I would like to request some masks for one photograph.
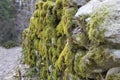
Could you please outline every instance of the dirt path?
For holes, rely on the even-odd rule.
[[[0,80],[14,80],[13,74],[14,74],[16,67],[19,65],[21,56],[22,55],[21,51],[21,47],[17,47],[9,49],[5,49],[1,47],[0,48]]]

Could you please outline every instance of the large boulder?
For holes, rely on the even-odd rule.
[[[90,15],[93,11],[94,10],[100,5],[100,1],[98,0],[92,0],[90,1],[85,5],[79,8],[78,11],[75,15],[75,17],[77,17],[85,15]]]
[[[105,80],[119,80],[120,78],[120,67],[116,67],[111,69],[107,72],[107,74]]]
[[[98,9],[103,7],[106,6],[108,11],[108,17],[104,20],[102,25],[100,26],[103,27],[106,29],[105,33],[105,37],[107,41],[114,43],[120,44],[120,35],[119,37],[120,33],[120,23],[119,25],[120,21],[120,10],[119,6],[120,8],[119,2],[120,4],[120,0],[114,0],[116,1],[110,0],[106,0],[102,1],[98,0],[91,0],[91,1],[87,3],[87,4],[80,8],[79,9],[75,16],[76,17],[78,17],[88,15],[88,16],[90,15],[97,10],[99,11]],[[85,20],[87,21],[91,19],[89,18],[87,19]]]
[[[80,61],[80,69],[81,69],[83,74],[88,77],[90,78],[94,78],[97,76],[95,75],[100,73],[100,74],[105,75],[103,73],[107,71],[112,68],[116,67],[120,67],[119,65],[120,65],[120,28],[120,4],[119,6],[120,0],[114,0],[116,1],[110,0],[92,0],[85,5],[79,8],[77,14],[76,12],[75,17],[77,21],[78,27],[73,30],[73,40],[77,41],[74,43],[79,43],[77,44],[81,45],[81,43],[86,42],[86,38],[88,42],[83,45],[82,46],[89,50],[87,51],[85,57],[84,55]],[[83,34],[86,33],[86,37],[89,37],[87,38],[83,37],[83,36],[81,37],[82,33]],[[116,78],[110,79],[105,79],[108,80],[115,80],[119,78],[118,76],[118,78],[114,76]],[[84,23],[86,25],[83,25],[83,21]],[[117,74],[116,72],[115,75]],[[77,32],[76,30],[77,28]],[[99,80],[101,80],[100,78]],[[78,33],[75,33],[76,32]]]
[[[23,33],[23,43],[24,55],[25,63],[38,70],[39,76],[40,74],[39,79],[52,80],[87,80],[103,80],[105,77],[108,70],[115,67],[120,67],[120,54],[119,56],[120,50],[119,43],[118,41],[112,42],[117,38],[120,36],[116,36],[113,38],[108,39],[108,36],[106,36],[107,32],[111,31],[106,27],[108,26],[112,26],[107,23],[111,22],[115,22],[111,24],[119,24],[114,19],[113,17],[109,22],[110,16],[114,17],[113,13],[119,9],[118,4],[119,0],[114,1],[110,0],[106,0],[102,1],[98,0],[92,0],[85,5],[83,3],[83,6],[79,9],[77,13],[76,14],[77,6],[72,4],[71,0],[49,0],[45,1],[39,1],[36,6],[37,6],[32,18],[30,20],[30,25]],[[78,3],[83,1],[85,0],[72,0]],[[118,27],[117,29],[112,29],[115,31],[119,29],[118,25],[114,27]],[[116,35],[119,32],[115,32]],[[74,18],[74,14],[76,18]]]

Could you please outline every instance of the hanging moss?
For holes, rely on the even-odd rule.
[[[28,28],[23,31],[22,40],[23,40],[22,47],[23,45],[24,62],[32,67],[36,67],[38,70],[39,76],[38,80],[86,80],[87,77],[93,75],[91,69],[95,68],[96,66],[95,65],[99,66],[103,63],[102,67],[106,69],[104,61],[108,55],[107,56],[106,50],[100,43],[104,41],[104,33],[103,35],[104,30],[103,29],[99,30],[99,24],[100,26],[103,22],[103,21],[107,15],[107,11],[105,9],[101,10],[101,12],[100,13],[96,12],[91,15],[91,19],[87,26],[84,22],[81,28],[84,30],[76,34],[71,34],[74,32],[70,29],[76,28],[80,24],[85,21],[86,16],[82,17],[83,21],[79,21],[79,24],[77,25],[73,22],[73,18],[76,12],[77,8],[71,1],[72,0],[40,0],[36,5],[36,9],[33,14],[33,15],[30,20],[30,24]],[[86,62],[85,58],[88,58],[93,61],[90,61]],[[109,57],[110,59],[114,57]]]
[[[69,59],[73,59],[72,58],[72,54],[70,46],[71,48],[70,44],[71,43],[67,41],[67,42],[63,50],[59,56],[59,57],[55,65],[56,65],[56,68],[57,66],[60,70],[64,70],[66,67],[66,66],[70,65],[72,60]],[[71,58],[70,58],[70,57],[71,57]]]
[[[78,75],[81,76],[79,75],[83,76],[81,73],[81,71],[84,75],[83,70],[82,72],[80,66],[81,64],[81,58],[87,53],[84,51],[81,50],[77,51],[77,52],[75,56],[74,65],[74,69],[75,73],[77,73],[77,75]]]
[[[76,11],[75,7],[73,7],[69,8],[69,6],[63,7],[63,3],[66,3],[62,0],[40,0],[36,5],[36,9],[34,12],[33,16],[30,20],[30,24],[28,28],[27,29],[23,31],[23,35],[22,37],[23,41],[24,59],[25,63],[30,65],[31,66],[38,67],[36,68],[40,69],[40,78],[38,79],[51,80],[56,80],[58,77],[58,73],[57,75],[56,72],[57,70],[57,74],[60,69],[57,68],[58,65],[60,67],[61,64],[59,64],[57,65],[57,63],[61,63],[61,61],[62,55],[66,55],[64,56],[65,60],[65,63],[62,63],[67,66],[69,66],[70,65],[72,60],[70,59],[72,55],[73,55],[70,46],[71,48],[70,42],[68,42],[66,43],[68,37],[66,36],[70,33],[68,33],[68,28],[71,27],[72,23],[72,18],[74,15]],[[53,72],[49,73],[49,66],[52,65],[53,67]],[[64,70],[62,70],[59,74],[64,73]],[[61,30],[58,29],[58,25],[60,25]],[[56,63],[56,66],[53,65],[55,65]],[[51,76],[53,75],[54,77]]]
[[[63,12],[64,12],[60,23],[57,27],[57,30],[58,34],[63,34],[64,36],[64,34],[68,35],[68,30],[73,24],[72,20],[73,16],[75,13],[75,12],[74,8],[63,8]]]

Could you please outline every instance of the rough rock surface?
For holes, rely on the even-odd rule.
[[[120,67],[116,67],[111,69],[107,72],[107,74],[105,80],[119,80],[120,78]]]
[[[71,0],[79,6],[82,6],[88,2],[90,0]]]
[[[90,15],[95,9],[99,7],[100,3],[100,1],[98,0],[92,0],[90,1],[85,5],[79,8],[76,14],[75,13],[75,17],[77,17],[85,15]]]
[[[102,25],[106,30],[105,32],[105,36],[108,41],[112,41],[111,42],[120,44],[120,35],[119,37],[120,33],[120,7],[119,9],[120,5],[120,0],[114,0],[116,1],[110,0],[106,0],[102,1],[98,0],[92,0],[85,5],[78,9],[78,11],[75,16],[76,17],[77,17],[85,15],[90,15],[96,10],[103,7],[104,6],[106,6],[108,8],[109,12],[108,16],[109,16],[104,22]]]
[[[12,48],[10,49],[5,49],[1,47],[0,48],[0,80],[14,80],[14,76],[15,70],[20,63],[22,53],[21,52],[21,47]]]
[[[95,77],[95,74],[93,73],[100,73],[104,72],[112,67],[113,75],[115,70],[114,67],[120,67],[119,64],[120,66],[120,4],[120,0],[114,0],[116,1],[110,0],[102,0],[104,1],[96,0],[92,0],[85,5],[79,8],[78,11],[75,16],[78,20],[78,18],[82,18],[84,16],[88,16],[85,18],[84,19],[88,25],[91,24],[89,25],[94,24],[93,25],[89,27],[88,32],[89,39],[93,39],[93,43],[97,44],[95,40],[99,38],[100,38],[100,36],[98,36],[103,33],[105,41],[103,45],[102,44],[98,44],[100,45],[96,47],[98,48],[93,48],[89,51],[87,53],[82,59],[83,68],[87,68],[85,70],[89,71],[87,73],[86,71],[86,76],[93,77],[91,78]],[[116,75],[118,76],[119,74],[120,73],[115,73],[115,75],[111,77],[105,79],[108,80],[117,80],[119,77],[116,77]],[[107,17],[106,17],[101,14],[101,11],[104,7],[103,13],[107,11]],[[104,28],[105,31],[101,33],[99,33],[99,35],[96,33],[98,31],[99,32],[101,28],[102,29]],[[99,16],[104,16],[102,17],[106,19],[103,19],[103,20],[102,23],[99,23],[102,18]],[[83,23],[79,21],[79,24],[81,24]],[[94,67],[94,62],[97,65],[95,66]],[[95,19],[99,21],[95,22]],[[105,46],[101,48],[100,48],[101,46]],[[77,38],[79,38],[78,36],[77,36],[76,34]],[[92,73],[92,75],[90,74],[88,73]],[[80,39],[78,40],[81,41]],[[84,27],[83,25],[82,27]],[[94,39],[95,37],[96,39]],[[92,22],[93,20],[93,23]],[[102,49],[103,48],[105,49]],[[103,57],[100,57],[101,56]],[[108,65],[110,66],[107,66]],[[109,71],[108,72],[109,74]]]

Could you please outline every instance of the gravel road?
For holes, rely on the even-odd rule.
[[[17,47],[9,49],[7,49],[0,47],[0,80],[14,80],[13,74],[15,73],[15,70],[20,63],[22,53],[21,52],[21,47]]]

